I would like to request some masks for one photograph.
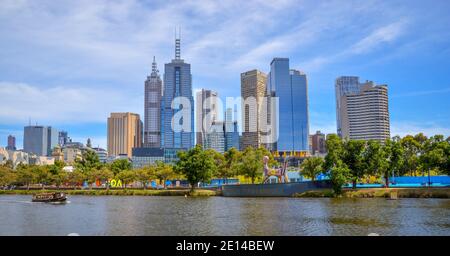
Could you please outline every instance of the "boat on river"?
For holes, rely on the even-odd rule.
[[[31,202],[65,202],[67,199],[67,197],[65,193],[61,192],[47,192],[43,193],[34,194]]]

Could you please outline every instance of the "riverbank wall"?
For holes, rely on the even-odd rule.
[[[308,181],[302,182],[284,183],[262,184],[252,184],[222,185],[222,192],[223,196],[228,197],[290,197],[298,193],[302,193],[308,191],[320,189],[331,189],[331,182],[327,180],[323,180],[319,181]]]

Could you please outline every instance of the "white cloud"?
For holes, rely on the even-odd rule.
[[[450,128],[441,126],[441,125],[434,123],[426,123],[404,122],[391,122],[391,137],[398,135],[402,137],[406,135],[414,135],[420,133],[422,133],[427,136],[432,136],[440,134],[446,136],[444,137],[450,136]]]
[[[387,43],[392,42],[397,39],[403,34],[406,27],[408,23],[404,17],[403,19],[396,21],[392,23],[381,25],[373,30],[369,34],[364,37],[360,39],[355,43],[344,49],[333,54],[325,55],[319,55],[300,63],[299,66],[307,72],[316,72],[320,70],[325,66],[329,64],[340,60],[344,60],[354,56],[361,55],[372,51],[378,47],[382,46]]]
[[[405,19],[380,27],[373,31],[368,35],[350,47],[349,54],[360,54],[365,53],[383,44],[391,42],[398,38],[402,34],[407,23]]]
[[[398,94],[391,95],[390,98],[409,97],[422,96],[426,95],[439,94],[443,94],[448,93],[450,92],[450,88],[442,88],[444,89],[431,90],[413,91],[406,92]]]
[[[96,1],[49,1],[3,0],[0,9],[0,74],[4,82],[0,83],[0,119],[2,124],[28,123],[28,118],[42,122],[56,123],[73,122],[83,123],[96,122],[105,122],[109,112],[118,111],[143,112],[143,81],[150,70],[151,57],[155,55],[160,68],[173,57],[174,28],[180,25],[182,29],[182,58],[192,64],[194,88],[204,87],[218,91],[222,95],[239,95],[239,73],[255,68],[268,70],[271,57],[291,57],[291,65],[308,73],[323,69],[326,65],[373,51],[387,44],[394,43],[406,33],[412,18],[397,8],[393,9],[389,2],[370,1],[328,1],[324,2],[291,0],[275,1],[258,0],[250,1],[177,1],[100,0]],[[334,132],[335,127],[324,121],[311,120],[314,129]],[[327,84],[326,90],[334,89]],[[318,85],[311,81],[312,86]]]
[[[59,124],[66,123],[105,122],[110,112],[140,112],[142,108],[140,103],[144,101],[138,96],[132,95],[116,90],[106,90],[73,86],[62,86],[43,89],[37,86],[20,83],[0,82],[0,94],[2,98],[0,112],[0,118],[3,124],[28,123],[29,117],[33,122]]]

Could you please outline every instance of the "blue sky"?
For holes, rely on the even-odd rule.
[[[181,57],[192,65],[193,87],[215,89],[221,97],[240,96],[240,73],[256,68],[267,72],[272,57],[290,57],[291,68],[302,70],[308,75],[311,131],[336,132],[334,81],[340,75],[357,75],[363,80],[372,80],[380,84],[388,84],[392,135],[423,132],[427,135],[440,134],[450,136],[450,1],[421,1],[304,1],[298,0],[264,1],[46,1],[0,0],[0,145],[5,145],[8,134],[16,135],[18,147],[22,147],[23,126],[29,122],[53,126],[67,131],[74,140],[85,142],[89,136],[95,145],[106,146],[106,119],[111,111],[143,113],[143,99],[144,81],[150,73],[152,58],[155,54],[160,71],[174,56],[174,28],[181,25],[182,41]]]

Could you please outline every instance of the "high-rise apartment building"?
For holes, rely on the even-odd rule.
[[[241,96],[244,102],[241,107],[242,109],[242,141],[241,139],[242,146],[242,150],[250,146],[256,148],[262,146],[264,141],[262,136],[264,131],[262,121],[265,118],[261,116],[266,112],[265,106],[263,105],[266,94],[266,85],[267,75],[259,70],[252,70],[247,72],[241,73]]]
[[[203,145],[204,143],[206,134],[209,132],[213,123],[214,122],[218,121],[218,96],[217,92],[210,90],[202,89],[196,93],[196,144]]]
[[[131,158],[132,154],[132,148],[137,148],[142,146],[142,133],[143,125],[138,114],[131,113],[127,112],[128,113],[112,113],[108,119],[107,126],[107,141],[108,153],[113,156],[126,155]]]
[[[53,148],[58,144],[58,130],[49,126],[24,126],[24,152],[35,154],[38,156],[51,156]]]
[[[190,64],[184,62],[184,60],[180,58],[180,40],[179,38],[175,40],[175,58],[169,63],[165,64],[164,75],[164,79],[163,102],[161,118],[162,118],[161,147],[165,148],[180,149],[189,149],[193,147],[194,143],[194,102],[192,94],[192,81],[191,68]]]
[[[303,72],[289,68],[289,58],[274,58],[270,65],[270,71],[268,78],[267,94],[273,100],[275,96],[278,100],[277,109],[274,113],[276,116],[271,117],[273,130],[275,131],[274,135],[278,137],[272,140],[277,142],[272,148],[280,152],[287,152],[296,154],[298,152],[309,152],[309,129],[308,90],[307,77]]]
[[[16,150],[16,138],[14,136],[10,135],[9,134],[7,141],[7,145],[6,150],[14,150],[12,151]]]
[[[387,85],[376,85],[371,80],[361,84],[358,77],[344,77],[337,78],[335,83],[336,99],[337,133],[342,138],[360,140],[375,140],[383,142],[390,137],[390,125],[388,105],[388,96]]]
[[[156,62],[154,57],[153,59],[151,75],[147,77],[147,79],[145,82],[145,100],[144,107],[145,105],[144,114],[144,147],[157,148],[161,148],[161,111],[162,89],[162,81],[159,75]]]

